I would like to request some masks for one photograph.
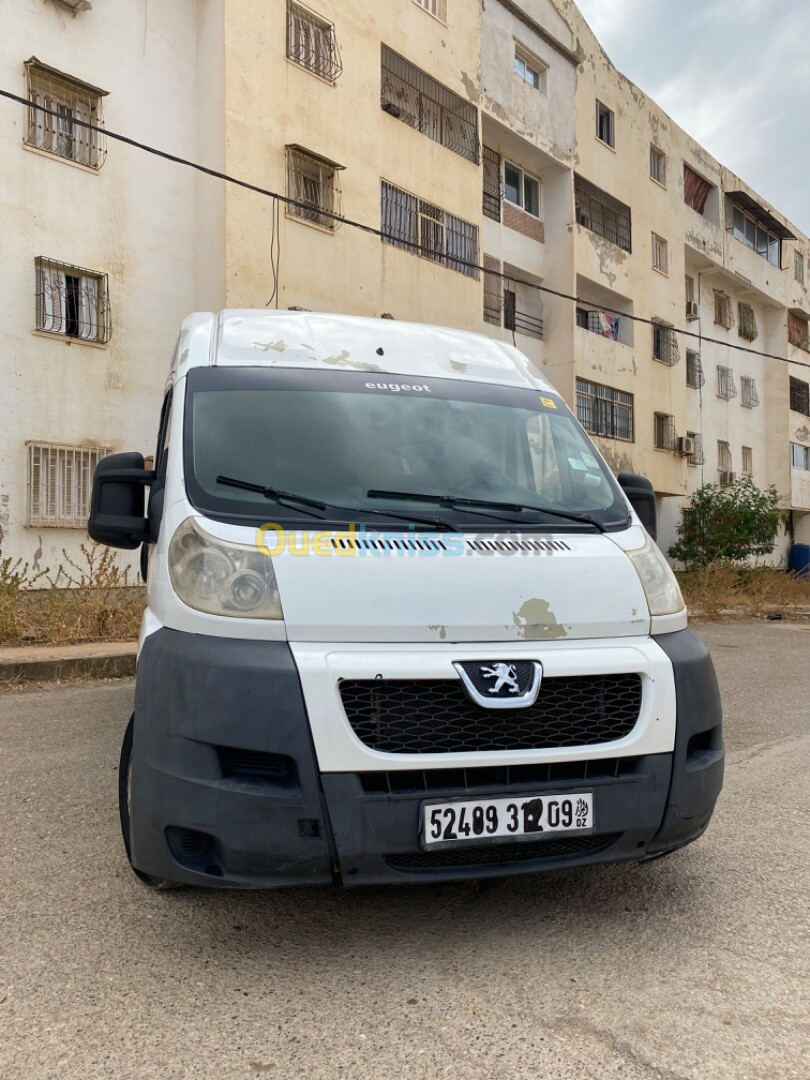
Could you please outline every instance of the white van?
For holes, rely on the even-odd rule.
[[[147,884],[264,887],[310,883],[420,882],[490,876],[664,855],[702,835],[722,785],[724,756],[718,688],[708,651],[689,629],[679,585],[654,542],[654,503],[649,482],[629,475],[617,480],[561,397],[518,349],[475,334],[431,326],[323,314],[234,310],[190,315],[181,331],[164,400],[153,472],[136,452],[106,457],[95,473],[89,531],[97,541],[141,551],[149,598],[140,639],[134,712],[120,758],[121,819],[126,850],[134,870]]]

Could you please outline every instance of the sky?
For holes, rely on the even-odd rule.
[[[615,66],[655,100],[679,125],[805,233],[810,231],[810,0],[577,0],[578,6]]]

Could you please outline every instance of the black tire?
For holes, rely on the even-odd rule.
[[[176,882],[146,874],[134,867],[131,860],[129,792],[131,773],[131,765],[134,725],[134,713],[130,719],[125,732],[121,750],[119,766],[119,810],[122,838],[127,858],[134,873],[144,884],[153,889],[164,890],[182,887],[182,883]]]

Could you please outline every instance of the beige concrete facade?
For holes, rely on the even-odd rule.
[[[799,384],[810,383],[810,353],[788,341],[801,315],[810,315],[810,294],[793,269],[797,251],[810,285],[810,241],[713,158],[612,65],[571,0],[313,0],[307,5],[285,0],[178,0],[157,6],[144,0],[110,0],[73,16],[55,0],[20,0],[0,47],[0,86],[25,95],[28,57],[104,91],[103,118],[108,127],[313,206],[298,209],[110,141],[103,167],[95,169],[27,144],[25,107],[0,102],[0,281],[11,303],[2,366],[7,421],[0,436],[0,515],[8,550],[43,563],[82,542],[81,528],[27,524],[32,496],[28,442],[148,451],[153,443],[162,384],[179,322],[191,310],[271,305],[408,319],[475,329],[516,343],[582,415],[586,394],[632,395],[632,427],[594,435],[614,470],[645,473],[660,496],[661,547],[670,546],[685,497],[702,482],[749,469],[758,485],[776,484],[798,542],[810,542],[810,424]],[[113,327],[108,343],[37,330],[35,259],[38,255],[107,275]],[[734,235],[734,210],[741,205],[782,234],[778,267]],[[675,328],[676,349],[655,360],[653,327],[630,318],[661,319]],[[685,165],[710,186],[702,213],[685,203]],[[399,236],[399,246],[329,217],[328,211]],[[740,304],[757,325],[754,340],[740,337]],[[726,295],[731,326],[716,324],[716,292]],[[674,440],[700,436],[703,461]],[[614,337],[601,318],[600,313],[619,313]],[[465,259],[498,272],[484,274],[463,265]],[[783,560],[790,537],[782,536],[776,557]]]

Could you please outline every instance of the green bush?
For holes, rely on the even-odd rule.
[[[669,548],[670,556],[682,562],[689,571],[719,560],[741,562],[753,557],[770,554],[774,548],[779,525],[778,492],[773,484],[764,491],[756,486],[750,477],[744,475],[728,486],[705,484],[693,493],[678,530],[678,541]]]

